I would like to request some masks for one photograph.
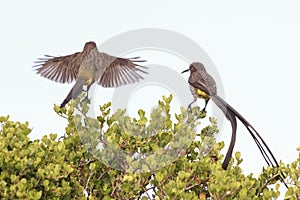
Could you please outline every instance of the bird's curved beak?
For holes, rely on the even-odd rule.
[[[186,72],[190,70],[189,69],[187,69],[183,71],[182,70],[181,74]]]

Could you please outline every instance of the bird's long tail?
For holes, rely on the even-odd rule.
[[[220,100],[221,99],[217,96],[212,96],[211,98],[214,102],[222,111],[226,117],[230,122],[232,127],[232,132],[231,141],[227,152],[224,160],[222,164],[222,168],[225,170],[226,170],[232,156],[233,151],[235,144],[236,138],[237,124],[235,114],[231,111],[227,105],[227,103]]]
[[[268,146],[267,145],[260,135],[250,123],[238,112],[231,106],[227,103],[220,97],[217,95],[215,95],[212,99],[216,104],[219,108],[220,106],[217,104],[221,104],[222,107],[227,107],[227,110],[229,110],[231,114],[232,113],[242,122],[249,132],[257,145],[267,164],[273,167],[277,166],[278,167],[279,165],[275,157]]]
[[[227,153],[222,165],[223,169],[226,169],[232,156],[232,154],[235,142],[236,130],[236,121],[235,117],[237,117],[244,125],[247,129],[254,140],[260,151],[265,160],[269,166],[275,167],[279,167],[279,164],[275,157],[266,143],[260,135],[252,125],[238,112],[224,100],[220,97],[216,95],[211,97],[211,98],[214,102],[222,111],[225,115],[227,119],[231,122],[232,130],[232,137],[230,145]],[[285,175],[281,173],[282,177],[281,176],[282,181],[286,187],[288,187],[284,181],[283,179]]]
[[[85,80],[77,80],[75,84],[72,88],[71,90],[60,106],[60,108],[64,107],[71,99],[76,99],[82,91],[83,90],[83,86],[85,82]]]

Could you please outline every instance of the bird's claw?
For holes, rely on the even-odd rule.
[[[89,105],[91,103],[91,99],[87,98],[89,97],[87,96],[81,101],[83,102],[87,102]]]
[[[206,109],[204,107],[201,111],[202,113],[204,113],[202,112],[207,113]]]
[[[189,105],[187,109],[188,112],[192,113],[192,109],[190,105]]]

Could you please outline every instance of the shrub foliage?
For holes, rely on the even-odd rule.
[[[218,132],[215,119],[210,118],[211,124],[200,130],[198,126],[206,115],[196,107],[191,114],[182,108],[181,113],[172,117],[170,113],[170,104],[172,96],[163,98],[147,119],[144,110],[138,110],[139,118],[129,118],[124,110],[119,110],[112,114],[110,112],[110,103],[101,106],[99,116],[91,118],[88,114],[88,104],[77,100],[69,104],[69,109],[54,107],[55,113],[69,121],[63,137],[57,138],[56,134],[45,135],[39,140],[30,140],[29,135],[31,131],[28,122],[23,123],[10,121],[8,116],[0,116],[0,199],[275,199],[279,197],[281,184],[277,177],[282,171],[286,176],[286,182],[289,187],[285,195],[286,199],[300,199],[300,155],[293,163],[286,165],[282,162],[279,169],[275,168],[265,167],[257,178],[251,174],[245,175],[239,165],[242,161],[241,154],[237,151],[227,170],[223,170],[221,164],[223,156],[219,152],[224,146],[223,142],[216,143],[214,137]]]

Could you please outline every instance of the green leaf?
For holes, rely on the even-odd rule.
[[[9,116],[0,116],[0,199],[148,199],[147,192],[151,198],[158,199],[275,199],[279,197],[279,181],[273,178],[282,172],[287,176],[286,181],[289,187],[285,195],[285,199],[297,199],[300,192],[299,171],[300,153],[293,162],[286,165],[281,162],[279,168],[265,167],[256,178],[251,174],[245,175],[239,164],[243,161],[241,152],[234,152],[236,162],[231,162],[226,171],[222,169],[222,161],[224,156],[220,152],[224,146],[224,142],[215,142],[218,131],[217,120],[210,116],[210,124],[200,130],[199,124],[208,116],[196,106],[190,114],[183,106],[179,113],[173,114],[171,105],[172,95],[162,98],[150,114],[140,109],[136,119],[126,115],[126,110],[118,110],[114,113],[110,113],[111,102],[100,106],[100,113],[97,118],[85,116],[85,112],[90,108],[88,102],[82,102],[84,94],[77,99],[69,103],[67,107],[61,109],[55,105],[54,109],[58,116],[67,121],[64,137],[57,138],[57,134],[48,134],[32,142],[28,136],[31,131],[28,121],[24,123],[9,121]],[[101,151],[97,149],[100,141],[103,147]],[[174,116],[177,120],[174,124],[172,120]],[[261,185],[265,185],[264,190]]]

